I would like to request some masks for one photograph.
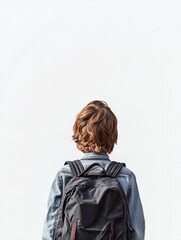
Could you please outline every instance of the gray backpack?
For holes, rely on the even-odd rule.
[[[125,164],[113,161],[111,162],[106,171],[99,163],[94,163],[85,170],[80,160],[77,160],[66,162],[70,167],[73,176],[66,186],[64,191],[60,209],[59,221],[55,233],[55,240],[130,240],[133,231],[131,227],[128,205],[126,197],[119,183],[116,178],[117,175]],[[101,168],[102,172],[97,173],[96,168]]]

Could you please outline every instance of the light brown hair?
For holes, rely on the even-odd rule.
[[[77,116],[75,122],[73,126],[73,135],[72,137],[76,144],[78,149],[85,153],[86,152],[102,152],[111,153],[117,141],[118,134],[117,129],[117,118],[108,106],[106,102],[97,100],[96,100],[87,104],[80,112]]]

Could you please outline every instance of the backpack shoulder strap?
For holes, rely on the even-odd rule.
[[[83,164],[82,164],[80,160],[75,160],[73,161],[69,161],[65,162],[65,164],[63,165],[69,164],[70,169],[73,176],[79,176],[84,170]]]
[[[108,167],[108,169],[106,171],[106,175],[113,177],[116,177],[119,172],[122,168],[123,166],[127,166],[126,165],[125,163],[115,162],[117,161],[112,161]]]

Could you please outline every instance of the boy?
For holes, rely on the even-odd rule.
[[[111,161],[108,154],[112,152],[115,144],[117,143],[118,132],[117,131],[117,118],[108,106],[106,102],[97,100],[95,100],[87,104],[80,112],[77,116],[73,128],[73,139],[77,147],[83,154],[80,160],[85,169],[93,163],[99,163],[106,170]],[[121,186],[127,198],[131,224],[133,231],[132,240],[144,240],[145,224],[143,209],[139,194],[137,183],[134,173],[124,166],[116,177]],[[65,165],[57,174],[53,182],[49,197],[48,206],[48,211],[43,230],[43,240],[56,240],[57,225],[59,220],[59,215],[62,197],[65,189],[65,187],[72,177],[70,171],[69,165]]]

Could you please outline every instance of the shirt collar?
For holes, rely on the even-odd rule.
[[[82,157],[81,156],[81,160],[106,160],[110,161],[108,154],[103,152],[99,153],[91,152],[87,153],[84,153]]]

